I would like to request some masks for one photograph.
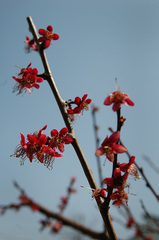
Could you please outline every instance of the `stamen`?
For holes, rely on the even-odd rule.
[[[117,80],[117,78],[115,78],[115,83],[116,91],[118,91]]]

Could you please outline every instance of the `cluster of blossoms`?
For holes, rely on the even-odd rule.
[[[13,76],[12,78],[17,82],[15,86],[13,88],[13,92],[18,92],[17,95],[27,91],[31,94],[31,90],[30,89],[34,87],[34,88],[39,89],[39,83],[43,82],[44,78],[40,77],[37,76],[38,72],[37,68],[31,68],[31,63],[26,67],[28,68],[22,68],[19,74],[18,73],[18,77]],[[38,38],[39,43],[42,43],[44,48],[48,48],[50,45],[52,40],[58,40],[60,36],[55,33],[53,33],[53,29],[51,25],[49,25],[46,30],[44,29],[39,29],[39,34],[43,36],[41,37]],[[26,40],[23,42],[27,45],[25,46],[26,52],[30,52],[31,50],[36,51],[38,51],[38,48],[34,40],[35,39],[30,39],[29,36],[26,36]]]
[[[45,31],[45,29],[39,29],[39,34],[43,36],[41,37],[39,37],[38,41],[43,44],[44,48],[48,48],[50,45],[52,40],[57,40],[59,39],[59,35],[55,33],[53,33],[53,28],[50,24]],[[26,43],[25,50],[26,48],[26,52],[30,52],[31,50],[35,51],[38,51],[38,48],[34,40],[35,39],[30,39],[29,36],[26,36],[26,40],[23,42]]]
[[[92,100],[88,98],[87,99],[88,94],[86,94],[81,98],[77,96],[74,101],[71,101],[71,100],[67,102],[68,108],[67,107],[67,112],[72,122],[74,122],[75,118],[75,115],[80,114],[82,111],[82,115],[84,110],[89,110],[90,106],[88,105],[90,104]],[[76,106],[75,108],[71,108],[73,107],[70,105],[75,104]]]
[[[18,73],[18,77],[13,76],[12,78],[17,82],[13,89],[13,92],[19,91],[18,92],[17,94],[20,94],[27,91],[31,94],[31,90],[30,89],[34,87],[34,88],[39,89],[39,87],[40,87],[38,83],[44,82],[43,81],[44,79],[40,77],[37,76],[38,72],[37,68],[31,68],[31,63],[26,67],[28,68],[22,68],[19,74]]]
[[[112,191],[110,198],[112,201],[113,199],[113,205],[116,205],[115,204],[119,206],[123,204],[125,201],[126,205],[128,201],[128,193],[124,190],[127,185],[128,187],[127,180],[129,175],[134,175],[135,179],[140,178],[135,163],[134,165],[135,157],[133,156],[129,158],[129,163],[115,163],[114,168],[114,170],[111,178],[105,178],[103,181],[104,184],[107,184],[107,186],[111,187]],[[114,162],[115,160],[115,155],[127,152],[127,150],[124,146],[119,144],[120,136],[120,131],[115,131],[109,138],[107,135],[100,147],[96,150],[95,155],[97,156],[106,155],[106,157],[110,162]],[[104,105],[109,105],[113,104],[113,108],[112,106],[113,111],[117,111],[121,108],[121,104],[129,105],[130,106],[134,106],[134,103],[132,102],[127,94],[121,92],[117,89],[118,90],[110,94],[104,101]],[[108,192],[108,189],[102,188],[104,189],[99,189],[99,194],[95,195],[95,197],[99,196],[105,198],[106,198],[106,192]],[[120,117],[120,122],[121,126],[122,126],[125,120],[123,117]]]
[[[107,185],[112,187],[115,191],[110,197],[114,202],[113,201],[113,205],[122,205],[125,201],[127,205],[128,199],[128,193],[123,189],[127,186],[127,181],[129,174],[135,176],[135,179],[139,179],[140,177],[138,174],[137,168],[136,167],[134,163],[135,159],[135,157],[133,156],[129,159],[129,163],[125,163],[119,164],[119,167],[116,167],[113,173],[113,177],[109,178],[105,178],[103,181],[104,184],[108,184]],[[120,173],[123,172],[123,175]]]
[[[63,154],[60,154],[56,151],[57,147],[59,151],[63,153],[64,151],[64,144],[69,144],[74,140],[65,134],[69,133],[67,128],[62,128],[59,133],[57,130],[53,129],[51,132],[51,137],[46,136],[43,132],[47,127],[47,125],[46,125],[40,130],[35,132],[35,133],[27,135],[27,139],[28,141],[26,143],[24,135],[20,132],[21,138],[20,144],[16,149],[14,154],[12,154],[16,157],[20,157],[22,159],[21,163],[23,163],[27,156],[29,159],[31,163],[34,158],[48,167],[52,167],[52,165],[54,158],[63,156]]]

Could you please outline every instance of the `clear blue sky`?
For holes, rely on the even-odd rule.
[[[47,124],[46,135],[54,128],[60,130],[64,125],[57,106],[47,83],[42,83],[39,90],[34,90],[32,95],[26,93],[23,97],[11,93],[14,82],[11,76],[15,76],[20,70],[14,66],[25,67],[31,62],[33,67],[38,67],[39,73],[43,72],[42,64],[37,53],[26,54],[24,50],[24,41],[26,35],[32,36],[29,32],[26,17],[31,16],[37,28],[45,28],[49,25],[53,26],[55,31],[60,37],[46,52],[54,78],[61,95],[65,100],[88,93],[89,97],[93,99],[93,103],[100,107],[98,122],[100,126],[99,132],[101,141],[109,132],[108,127],[116,128],[116,116],[109,107],[102,106],[106,96],[115,89],[115,80],[117,76],[119,89],[129,94],[131,99],[136,103],[134,108],[123,106],[122,114],[127,120],[121,134],[122,139],[131,154],[136,156],[136,160],[139,165],[144,165],[144,170],[157,192],[159,192],[158,177],[143,160],[142,155],[147,154],[159,168],[158,158],[159,112],[158,106],[159,98],[158,90],[159,85],[159,2],[154,0],[51,0],[17,1],[1,0],[0,16],[1,28],[1,76],[0,83],[1,127],[0,190],[0,204],[6,204],[17,200],[18,193],[12,184],[13,179],[17,181],[33,199],[56,211],[60,196],[65,194],[67,185],[70,176],[77,176],[77,182],[78,194],[72,197],[70,205],[65,214],[73,218],[86,214],[86,224],[98,230],[100,225],[100,217],[95,207],[95,202],[91,200],[90,190],[81,189],[80,185],[89,186],[82,172],[80,164],[71,147],[66,148],[65,157],[56,160],[52,171],[37,163],[30,164],[28,160],[22,167],[18,159],[10,157],[20,140],[20,131],[24,134],[32,133]],[[38,232],[39,226],[38,222],[41,218],[39,214],[32,214],[30,210],[25,209],[17,213],[9,212],[0,218],[0,239],[5,240],[15,239],[20,240],[44,239],[49,240],[53,238],[46,230],[42,234]],[[98,183],[98,176],[96,172],[95,146],[91,113],[86,111],[77,121],[74,128],[85,155]],[[130,191],[137,196],[130,195],[129,204],[138,220],[142,212],[140,206],[139,199],[143,198],[148,210],[153,213],[158,212],[158,204],[142,180],[134,182],[130,180],[131,184]],[[101,157],[104,177],[109,177],[111,165],[107,160],[105,167],[103,166],[105,158]],[[116,229],[119,236],[124,237],[127,233],[116,223]],[[111,207],[112,216],[118,214],[117,208]],[[125,155],[119,158],[121,162],[128,160]]]

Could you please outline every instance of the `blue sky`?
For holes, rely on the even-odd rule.
[[[121,134],[122,139],[131,154],[136,156],[136,161],[140,166],[144,166],[144,170],[157,192],[159,192],[157,181],[158,177],[151,169],[143,159],[143,154],[149,156],[159,168],[158,159],[159,112],[158,108],[159,96],[158,92],[159,86],[159,33],[158,29],[159,21],[159,2],[154,0],[79,0],[13,1],[1,0],[0,16],[1,24],[1,78],[0,82],[1,130],[1,143],[0,174],[1,178],[0,189],[0,204],[6,204],[17,200],[18,193],[11,181],[16,180],[32,198],[47,206],[51,209],[56,210],[61,196],[65,194],[66,189],[70,176],[77,176],[76,186],[79,192],[71,200],[70,205],[66,211],[65,215],[75,218],[86,213],[85,222],[97,230],[100,228],[100,217],[92,200],[89,190],[81,189],[81,185],[88,186],[77,158],[71,146],[66,147],[65,157],[55,161],[53,170],[49,170],[40,164],[27,161],[21,167],[18,159],[10,157],[20,140],[20,132],[26,135],[40,129],[47,123],[48,127],[45,133],[49,135],[53,127],[60,131],[64,124],[47,82],[42,83],[39,90],[34,89],[31,96],[28,92],[23,96],[17,96],[11,92],[15,82],[11,76],[16,76],[19,70],[16,66],[25,67],[31,62],[33,67],[37,67],[40,74],[44,71],[38,53],[26,54],[24,48],[25,35],[32,36],[29,32],[26,17],[31,16],[37,29],[52,25],[55,33],[59,34],[60,39],[52,44],[46,52],[52,73],[63,100],[74,99],[75,95],[81,97],[86,93],[100,109],[98,116],[99,132],[101,143],[109,132],[108,127],[116,128],[116,116],[109,107],[104,106],[103,102],[106,96],[115,89],[115,80],[117,76],[119,89],[128,94],[135,103],[134,108],[123,106],[122,115],[127,119]],[[9,212],[0,218],[0,236],[2,240],[18,239],[24,240],[39,239],[49,239],[53,237],[46,231],[40,234],[38,221],[42,217],[26,209],[17,213]],[[74,128],[84,153],[98,183],[98,178],[94,153],[96,151],[92,123],[91,112],[85,112],[83,116],[78,118]],[[130,192],[137,195],[130,195],[129,205],[134,212],[135,216],[139,219],[142,212],[139,201],[141,197],[150,212],[156,213],[159,205],[147,188],[143,180],[137,181],[130,180],[131,184]],[[101,157],[104,178],[110,176],[111,163],[107,161],[104,166],[105,157]],[[119,225],[114,224],[119,237],[126,236],[126,232]],[[111,215],[119,215],[115,207],[111,207]],[[125,155],[119,158],[121,162],[128,161]]]

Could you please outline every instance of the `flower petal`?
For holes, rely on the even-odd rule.
[[[112,103],[110,100],[110,96],[106,97],[104,101],[104,105],[111,105]]]
[[[129,162],[131,164],[133,164],[135,161],[135,156],[131,156],[133,157],[130,157]]]
[[[74,102],[76,102],[74,103],[78,105],[81,101],[81,98],[80,97],[76,97]]]
[[[59,39],[59,35],[55,33],[53,35],[53,40],[58,40]]]
[[[45,29],[39,29],[38,31],[40,35],[44,35],[45,33]]]
[[[58,145],[58,147],[59,151],[63,153],[65,149],[64,150],[64,145],[62,143]]]
[[[45,48],[48,48],[50,45],[51,41],[49,40],[45,40],[44,44]]]
[[[47,136],[45,134],[41,134],[39,138],[39,142],[41,145],[45,145],[45,144],[47,140]]]
[[[34,143],[34,142],[37,143],[38,141],[36,137],[33,135],[29,134],[28,133],[27,138],[29,141],[29,142]]]
[[[58,131],[55,129],[54,128],[51,132],[51,136],[53,137],[57,135],[58,135]]]
[[[134,106],[134,102],[132,102],[128,97],[126,100],[125,98],[125,103],[126,101],[125,105],[132,106]]]
[[[121,169],[119,168],[115,168],[114,173],[113,171],[114,178],[122,177],[121,176]]]
[[[103,183],[108,185],[113,186],[114,184],[114,179],[112,178],[105,178],[103,181]]]
[[[47,28],[48,31],[52,32],[53,30],[53,28],[50,24]]]
[[[121,103],[116,103],[116,101],[113,105],[112,110],[114,111],[118,111],[120,109],[121,105]]]
[[[115,143],[119,140],[120,136],[120,131],[118,131],[114,132],[108,139],[108,142],[111,143]]]
[[[67,136],[64,138],[64,142],[65,144],[69,144],[74,141],[73,140],[71,137]]]
[[[63,136],[67,134],[68,132],[68,128],[66,127],[64,128],[62,128],[59,133],[60,136]]]
[[[26,143],[25,142],[25,138],[23,134],[21,133],[20,132],[21,138],[21,142],[20,142],[23,147]]]
[[[105,153],[103,148],[101,147],[97,149],[95,153],[96,156],[100,156],[104,154]]]
[[[128,151],[127,148],[126,149],[123,145],[115,144],[115,146],[113,146],[113,151],[116,153],[123,153]]]
[[[110,155],[106,154],[106,155],[108,159],[110,162],[114,162],[114,154],[112,153],[108,154]]]
[[[129,166],[129,164],[127,163],[124,163],[120,164],[120,169],[122,172],[126,172]]]
[[[88,95],[89,94],[85,94],[82,98],[82,101],[86,100],[86,99]]]

